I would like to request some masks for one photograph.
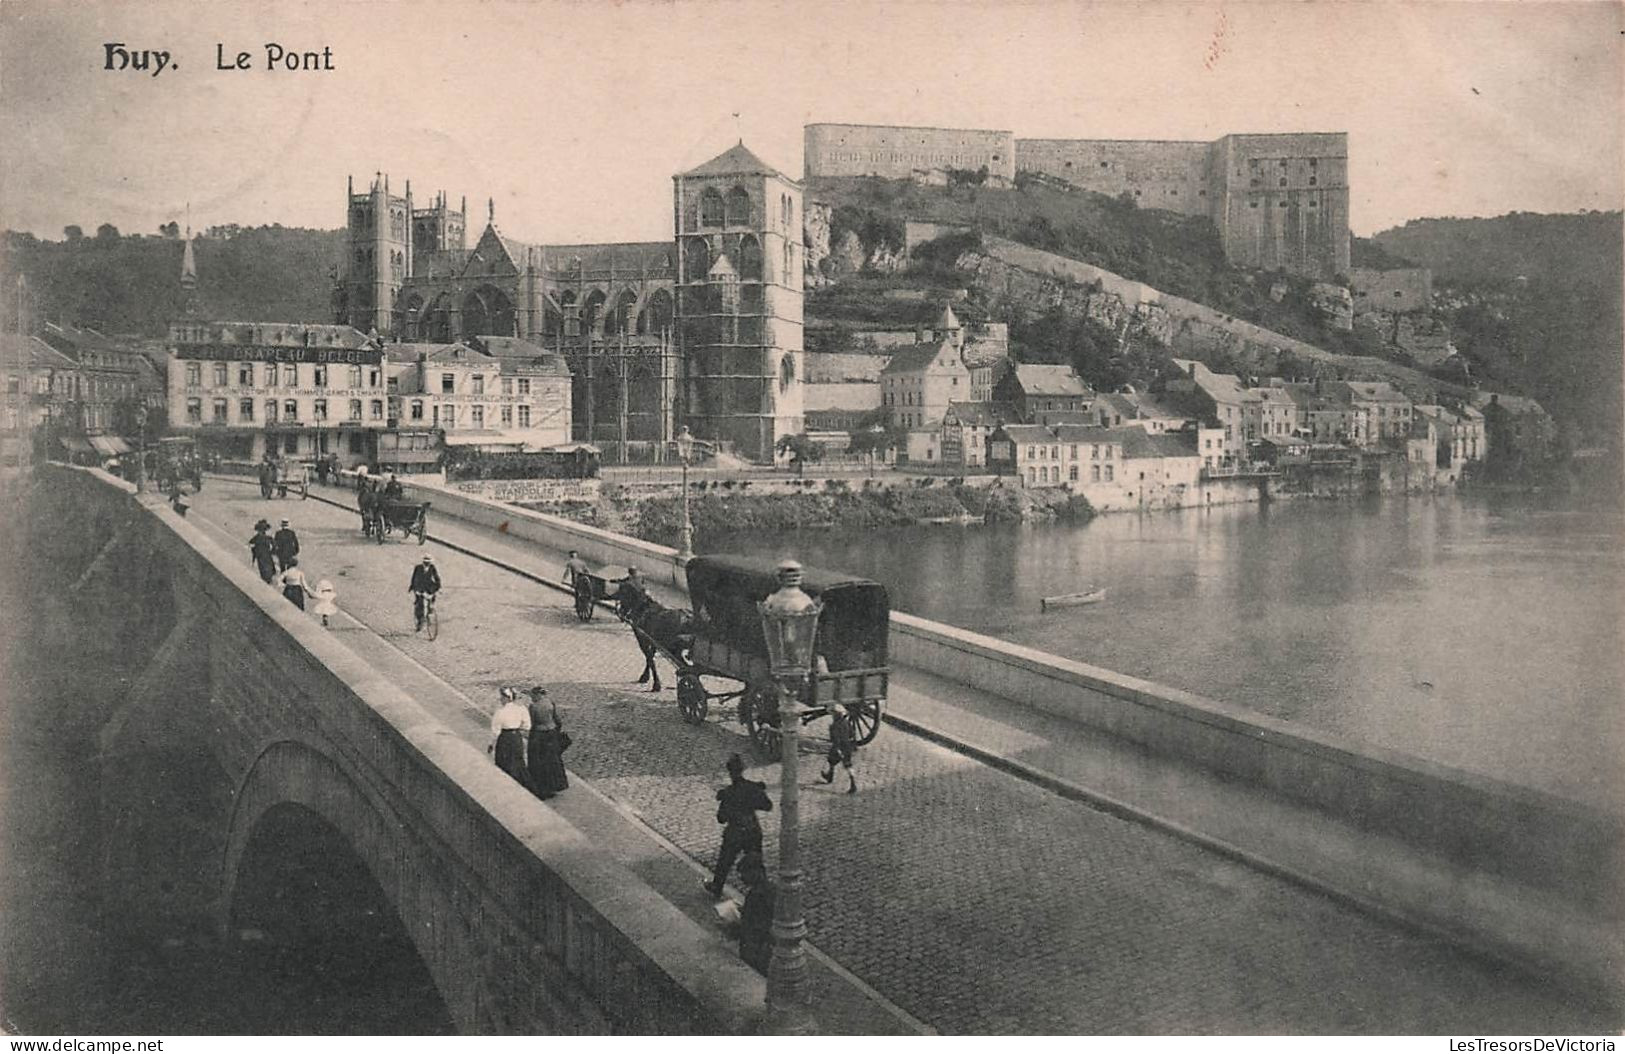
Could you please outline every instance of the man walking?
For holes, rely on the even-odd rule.
[[[275,468],[269,460],[263,460],[259,466],[258,477],[262,499],[271,500],[275,474]]]
[[[280,570],[285,571],[295,562],[300,550],[297,534],[291,528],[289,519],[283,518],[279,529],[274,535],[273,546]]]
[[[726,767],[731,781],[729,786],[718,791],[716,795],[718,801],[717,822],[724,824],[721,848],[712,879],[705,886],[714,899],[720,899],[729,873],[737,859],[744,853],[760,853],[762,848],[762,832],[756,813],[772,811],[773,805],[766,792],[764,783],[744,778],[744,763],[737,753],[727,758]]]

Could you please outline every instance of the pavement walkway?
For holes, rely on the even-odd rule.
[[[815,946],[905,1014],[943,1032],[1088,1033],[1513,1034],[1617,1031],[1618,1017],[1524,974],[1288,881],[1143,819],[1095,807],[1155,776],[1132,757],[1114,757],[1077,726],[910,671],[899,672],[890,713],[959,747],[889,728],[859,756],[860,795],[846,796],[816,782],[817,724],[804,762],[803,827],[809,925]],[[563,557],[443,517],[430,524],[446,584],[439,641],[412,634],[405,581],[422,551],[415,543],[365,541],[355,514],[315,501],[261,501],[253,484],[222,481],[198,496],[193,513],[247,539],[254,518],[292,514],[302,534],[309,575],[334,580],[342,609],[489,712],[498,684],[542,681],[552,686],[576,743],[568,762],[592,790],[556,800],[561,810],[598,796],[638,820],[689,861],[680,880],[646,848],[621,848],[668,898],[690,913],[710,911],[694,875],[713,858],[720,838],[709,804],[728,752],[751,756],[743,730],[728,712],[691,727],[679,720],[670,691],[654,696],[629,683],[643,665],[626,629],[609,618],[577,623],[564,593],[538,583],[558,581]],[[995,757],[1051,772],[1079,793],[979,759],[983,746]],[[752,775],[777,789],[777,766],[757,766]],[[317,488],[317,497],[347,500],[346,490]]]

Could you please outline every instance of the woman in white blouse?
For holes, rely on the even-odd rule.
[[[316,596],[303,572],[298,566],[297,557],[290,556],[287,561],[287,566],[281,576],[282,594],[301,610],[305,609],[305,596]]]
[[[516,691],[510,687],[503,687],[500,694],[502,703],[492,717],[491,724],[492,739],[487,752],[493,755],[496,765],[527,789],[531,787],[526,762],[525,747],[531,723],[527,708],[519,703]]]

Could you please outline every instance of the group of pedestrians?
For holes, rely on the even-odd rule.
[[[262,518],[255,525],[255,532],[248,542],[252,559],[261,578],[268,584],[279,585],[284,597],[301,610],[306,610],[306,597],[317,600],[314,612],[321,617],[323,626],[328,626],[330,617],[337,613],[336,601],[337,593],[330,581],[324,579],[312,586],[305,572],[299,565],[300,544],[288,518],[283,518],[276,533],[271,535],[269,522]]]
[[[504,686],[500,691],[500,704],[491,721],[492,739],[488,749],[498,767],[543,801],[568,788],[568,780],[561,756],[573,742],[562,727],[556,707],[549,698],[546,688],[538,685],[527,690],[528,704],[520,703],[518,689]]]

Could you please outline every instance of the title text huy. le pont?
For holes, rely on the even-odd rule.
[[[325,45],[317,51],[290,47],[279,43],[264,43],[259,52],[228,49],[224,43],[216,43],[214,71],[243,71],[257,69],[269,72],[311,72],[332,71],[336,69],[331,48]],[[153,77],[167,71],[177,71],[180,67],[174,52],[165,49],[133,47],[124,42],[104,42],[103,70],[145,73]]]

